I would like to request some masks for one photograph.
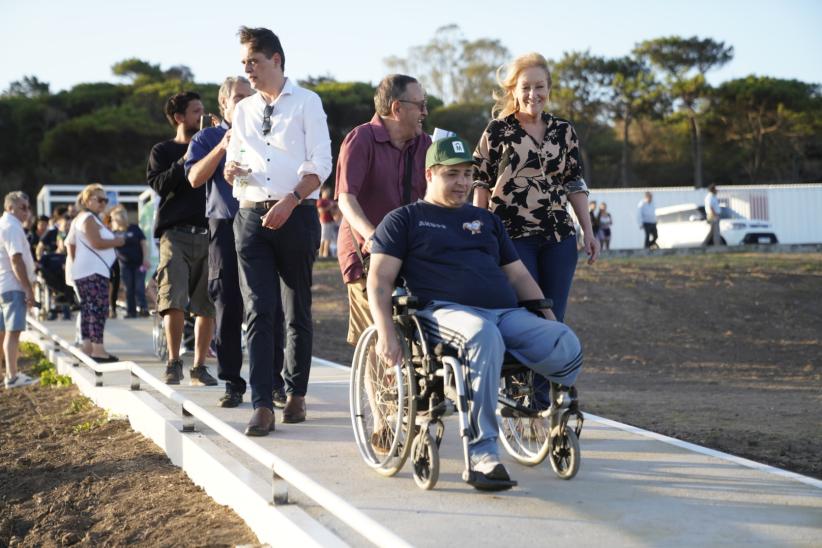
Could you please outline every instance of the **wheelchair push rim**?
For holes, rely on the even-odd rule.
[[[502,403],[497,410],[499,430],[499,438],[507,452],[519,463],[529,466],[534,466],[543,462],[550,450],[550,418],[543,413],[530,413],[518,412]],[[533,377],[533,372],[529,371],[512,375],[505,375],[501,381],[501,394],[526,408],[530,408],[534,400]]]
[[[400,363],[388,368],[381,368],[381,362],[375,355],[377,336],[376,328],[372,325],[361,336],[356,347],[352,364],[349,399],[352,424],[355,440],[359,451],[365,463],[383,476],[393,476],[402,468],[411,450],[411,432],[414,427],[416,412],[416,397],[412,381],[413,373],[408,366],[410,362],[408,347],[401,342],[405,359]],[[375,412],[373,398],[383,419],[377,420],[385,426],[381,431],[383,435],[376,438],[377,443],[391,441],[387,451],[377,451],[373,443]],[[381,377],[381,385],[371,385],[371,377]],[[371,375],[368,369],[380,368],[379,373]]]

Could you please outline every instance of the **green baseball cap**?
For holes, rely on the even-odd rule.
[[[472,163],[473,159],[470,147],[465,141],[456,136],[453,136],[433,142],[427,150],[425,164],[426,169],[434,165],[451,165],[465,163]]]

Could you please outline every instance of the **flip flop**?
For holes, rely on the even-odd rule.
[[[110,354],[109,354],[105,357],[96,357],[92,356],[93,359],[99,363],[111,363],[120,361],[120,360],[117,356]]]

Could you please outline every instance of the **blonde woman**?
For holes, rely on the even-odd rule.
[[[576,233],[573,219],[567,210],[568,202],[572,206],[584,234],[583,246],[591,264],[598,258],[599,246],[592,229],[588,206],[588,189],[584,180],[578,138],[571,124],[546,112],[551,88],[551,76],[547,61],[537,52],[518,57],[511,63],[504,78],[498,78],[501,89],[495,96],[494,118],[487,126],[474,153],[474,205],[490,209],[501,218],[521,259],[546,296],[554,301],[553,311],[558,321],[563,321],[569,293],[577,262]]]
[[[81,334],[83,351],[99,362],[111,362],[118,361],[117,357],[110,354],[104,348],[103,335],[109,307],[109,285],[110,269],[115,260],[114,248],[123,245],[124,239],[113,234],[103,223],[100,217],[108,202],[104,188],[101,184],[92,184],[85,187],[77,200],[83,211],[73,221],[73,260],[71,266],[71,277],[80,299]]]
[[[123,237],[125,241],[124,245],[118,248],[116,252],[119,266],[121,279],[125,287],[127,307],[126,319],[137,318],[139,305],[141,315],[148,316],[148,311],[145,293],[145,283],[146,273],[149,267],[147,239],[138,224],[129,224],[127,211],[123,205],[117,205],[110,213],[112,230],[118,235]]]

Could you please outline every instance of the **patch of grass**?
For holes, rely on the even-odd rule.
[[[57,373],[55,368],[52,367],[51,369],[47,369],[40,374],[40,386],[65,387],[70,386],[72,382],[70,377],[66,375],[61,375]]]
[[[72,400],[65,414],[70,415],[77,414],[86,410],[93,406],[92,401],[88,397],[82,396]]]
[[[38,345],[26,341],[24,341],[19,344],[19,350],[20,356],[24,358],[28,358],[38,360],[45,358],[45,355]]]
[[[72,431],[76,434],[78,434],[90,432],[104,425],[108,422],[108,419],[104,417],[101,417],[90,421],[86,421],[72,427]]]
[[[39,376],[46,371],[55,369],[55,365],[50,361],[44,357],[40,357],[31,367],[33,373]]]

